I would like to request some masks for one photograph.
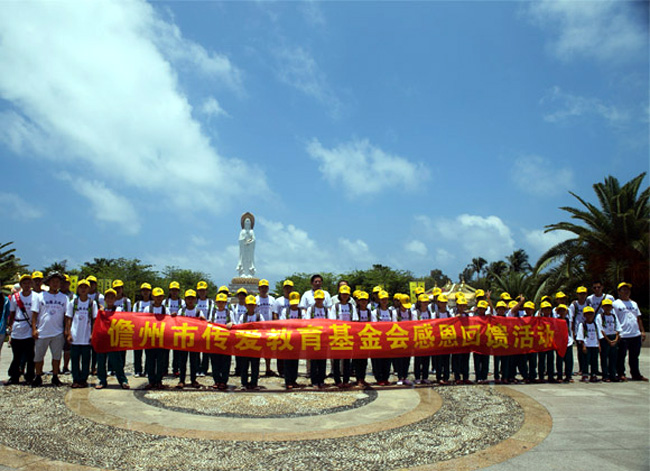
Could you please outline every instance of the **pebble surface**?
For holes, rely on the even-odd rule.
[[[0,424],[0,442],[7,446],[51,459],[114,470],[231,470],[236,469],[259,470],[289,469],[296,470],[330,469],[337,470],[387,470],[433,463],[467,455],[501,442],[516,432],[523,425],[523,411],[514,400],[489,387],[465,386],[436,389],[444,400],[440,410],[428,418],[399,428],[350,437],[316,440],[277,442],[217,441],[154,435],[111,427],[74,414],[64,403],[67,388],[10,386],[0,389],[0,410],[5,418]],[[332,399],[333,407],[339,407],[342,401],[351,401],[349,396],[366,393],[362,391],[318,394],[323,402]],[[256,401],[270,393],[237,394],[239,405],[230,404],[231,409]],[[197,393],[218,400],[221,396],[207,392]],[[292,410],[297,412],[302,406],[296,405]]]

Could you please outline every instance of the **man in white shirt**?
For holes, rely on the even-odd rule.
[[[323,292],[324,296],[324,301],[323,303],[324,307],[328,308],[332,306],[332,302],[330,294],[325,290],[322,289],[323,278],[320,274],[316,274],[311,277],[310,282],[311,280],[312,289],[303,293],[300,303],[300,308],[305,310],[315,304],[314,297],[314,293],[319,290]]]
[[[48,275],[46,282],[50,288],[48,292],[43,292],[32,305],[32,335],[35,340],[35,351],[34,355],[35,367],[35,377],[32,383],[32,387],[38,387],[42,385],[42,373],[45,355],[49,346],[52,357],[52,376],[51,383],[55,386],[61,386],[62,384],[58,377],[60,363],[64,342],[64,319],[69,301],[65,295],[58,291],[64,278],[58,271]]]
[[[629,364],[632,380],[639,381],[648,381],[648,379],[642,376],[639,369],[639,359],[642,343],[645,339],[646,335],[642,321],[641,313],[636,302],[630,299],[632,285],[627,282],[622,282],[617,286],[619,298],[613,304],[613,308],[621,326],[620,343],[617,361],[617,372],[621,381],[626,381],[625,370],[625,357],[629,351]]]
[[[259,293],[256,297],[256,309],[260,316],[262,321],[269,321],[279,318],[276,309],[276,302],[274,297],[269,295],[269,282],[265,279],[261,279],[258,284],[258,289]],[[278,375],[271,368],[271,358],[265,358],[266,371],[264,376],[269,377]]]
[[[34,340],[32,336],[32,308],[33,300],[39,295],[32,291],[32,279],[30,274],[23,274],[20,278],[19,282],[21,291],[12,295],[9,299],[10,307],[10,312],[8,322],[8,327],[11,337],[11,346],[13,357],[9,370],[9,380],[4,384],[19,384],[21,372],[21,364],[25,365],[24,377],[27,383],[31,383],[34,378]]]
[[[275,311],[279,317],[282,313],[290,308],[290,294],[293,292],[294,286],[293,280],[288,279],[283,282],[282,292],[283,290],[283,296],[279,297],[276,301]]]

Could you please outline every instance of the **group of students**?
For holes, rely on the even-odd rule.
[[[553,351],[493,357],[493,379],[496,384],[518,383],[517,372],[524,382],[573,382],[574,344],[577,351],[579,375],[583,381],[626,381],[625,360],[628,356],[632,380],[648,381],[639,371],[639,355],[645,334],[638,305],[630,299],[632,285],[624,281],[617,286],[618,299],[604,293],[602,281],[594,281],[591,296],[585,286],[576,289],[576,299],[570,302],[566,294],[559,292],[553,298],[543,296],[539,308],[521,295],[514,299],[504,292],[494,305],[489,291],[476,290],[472,309],[461,292],[455,295],[453,309],[448,298],[438,287],[429,296],[420,288],[412,305],[410,295],[397,293],[392,297],[378,285],[370,293],[360,290],[353,291],[343,279],[335,296],[322,289],[322,276],[311,276],[312,289],[301,294],[295,291],[292,280],[283,281],[283,296],[276,298],[269,294],[268,280],[259,280],[257,296],[242,288],[236,290],[233,303],[227,286],[220,287],[214,301],[207,296],[208,284],[200,280],[195,289],[187,289],[182,297],[180,283],[172,281],[167,296],[162,288],[141,283],[139,300],[134,303],[124,294],[124,283],[117,279],[103,295],[97,291],[97,278],[90,276],[78,282],[75,294],[69,292],[69,280],[61,273],[52,273],[44,280],[42,272],[20,275],[19,287],[6,303],[1,326],[10,337],[13,356],[6,384],[19,384],[21,374],[34,388],[42,385],[43,362],[48,347],[52,357],[52,385],[60,386],[60,362],[62,355],[70,358],[74,389],[87,387],[90,373],[97,376],[96,389],[106,388],[109,371],[124,389],[130,388],[125,374],[126,352],[95,353],[90,343],[94,322],[98,315],[109,317],[118,311],[150,313],[160,315],[193,317],[230,328],[235,324],[263,321],[297,319],[332,319],[354,322],[399,322],[469,316],[553,317],[566,320],[568,330],[568,347],[564,358]],[[197,378],[208,374],[211,368],[214,389],[227,390],[232,360],[229,355],[181,351],[152,348],[146,350],[143,370],[143,350],[133,350],[134,376],[148,378],[146,389],[161,389],[170,365],[180,390],[186,386],[188,359],[191,387],[201,388]],[[414,356],[413,368],[414,380],[410,380],[411,357],[371,359],[371,371],[377,385],[390,386],[391,371],[397,376],[397,385],[428,384],[470,384],[470,353]],[[357,387],[370,387],[366,380],[368,359],[331,360],[330,375],[338,388],[352,387],[350,380],[354,375]],[[240,376],[242,389],[259,390],[260,358],[235,356],[235,375]],[[298,388],[298,360],[277,360],[277,367],[287,389]],[[306,366],[312,387],[324,388],[327,375],[327,360],[309,360]],[[488,383],[490,356],[473,352],[475,382]],[[267,376],[277,375],[271,368],[271,359],[265,359]],[[41,289],[44,281],[49,289]]]

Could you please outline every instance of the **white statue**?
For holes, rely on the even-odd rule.
[[[241,218],[241,225],[242,229],[239,236],[239,262],[237,268],[240,277],[253,277],[255,274],[254,253],[255,245],[255,238],[253,229],[255,220],[254,216],[250,213],[244,213]]]

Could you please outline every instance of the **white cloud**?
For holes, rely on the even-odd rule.
[[[3,5],[0,26],[2,45],[0,49],[0,70],[12,72],[0,74],[0,97],[13,105],[14,109],[2,114],[0,121],[7,128],[0,132],[0,138],[16,152],[54,161],[59,168],[77,177],[81,168],[100,178],[108,174],[107,168],[118,171],[120,188],[137,189],[175,208],[216,212],[229,207],[233,200],[240,202],[242,195],[252,197],[269,194],[264,174],[240,160],[225,158],[214,148],[198,122],[192,118],[192,107],[180,89],[174,64],[190,67],[224,85],[237,89],[240,85],[239,73],[225,57],[205,50],[201,46],[183,38],[176,26],[163,21],[152,6],[142,1],[126,2],[66,2],[44,3],[14,2]],[[103,187],[105,193],[115,194],[108,186],[108,177]],[[174,178],[174,192],[169,191],[170,176]],[[94,205],[98,198],[87,195]]]
[[[405,250],[419,256],[426,256],[428,252],[426,245],[422,241],[416,240],[412,240],[403,245]]]
[[[640,54],[647,53],[647,11],[642,2],[625,2],[614,0],[602,1],[545,0],[530,3],[527,12],[534,22],[551,32],[553,38],[549,45],[552,52],[561,59],[567,61],[580,56],[605,61],[621,61],[638,58]]]
[[[575,236],[574,234],[566,231],[554,231],[545,233],[544,230],[524,230],[524,236],[526,243],[530,246],[532,250],[539,254],[542,254],[555,245]]]
[[[552,196],[564,193],[574,186],[573,172],[570,168],[564,167],[559,167],[546,159],[539,156],[531,155],[517,158],[514,162],[511,174],[511,178],[515,185],[521,190],[536,196]]]
[[[290,86],[295,88],[306,95],[311,97],[329,108],[331,114],[336,117],[340,114],[342,106],[341,102],[329,84],[326,75],[313,57],[310,52],[299,46],[283,46],[273,51],[277,62],[276,73],[280,81]]]
[[[368,140],[353,140],[331,149],[325,149],[317,139],[313,139],[307,146],[307,151],[311,157],[319,163],[319,169],[325,178],[332,186],[340,188],[350,197],[374,194],[384,191],[405,188],[405,182],[421,182],[428,177],[428,171],[420,164],[415,164],[403,157],[389,154],[377,147],[372,146]]]
[[[213,97],[208,97],[203,103],[200,108],[200,111],[204,114],[211,117],[224,116],[229,116],[227,112],[222,108],[217,100]]]
[[[544,115],[545,121],[555,123],[566,121],[574,117],[589,116],[596,116],[603,119],[610,124],[615,125],[619,124],[628,120],[630,116],[628,112],[620,110],[613,105],[606,105],[600,99],[584,97],[564,92],[557,86],[552,88],[543,99],[539,103],[545,105],[555,104],[559,106],[557,110]]]
[[[321,8],[320,3],[314,0],[306,0],[300,4],[303,15],[308,23],[313,26],[323,26],[326,24],[326,20]]]
[[[41,218],[43,212],[26,201],[18,195],[4,192],[0,192],[0,206],[2,209],[2,214],[9,218],[20,221],[35,219]]]

